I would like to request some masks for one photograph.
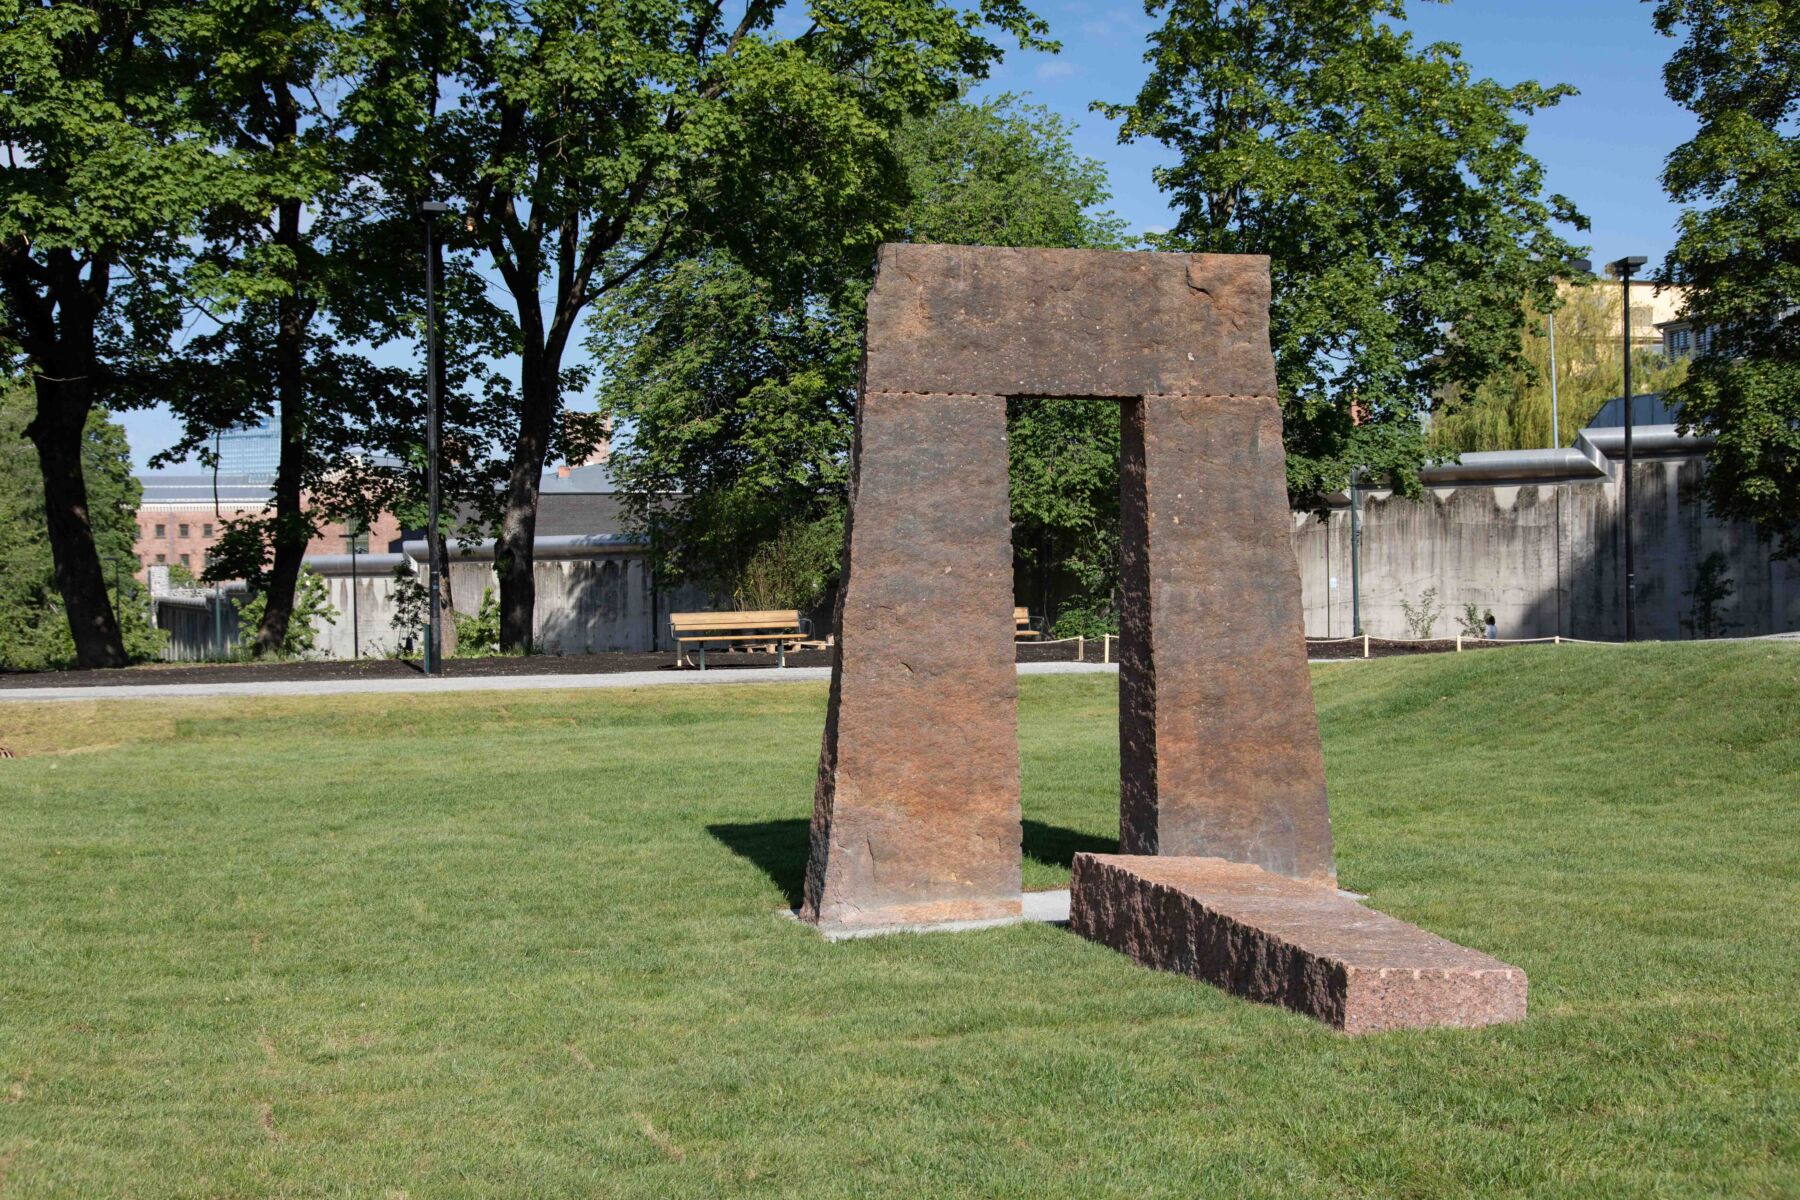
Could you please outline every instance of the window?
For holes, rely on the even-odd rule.
[[[190,536],[190,525],[183,523],[178,526],[178,536],[182,538],[186,538]]]
[[[191,567],[190,555],[186,553],[179,554],[179,563],[185,567]]]
[[[210,523],[206,523],[202,525],[203,536],[209,538],[214,537],[214,526]]]
[[[155,525],[154,530],[154,535],[157,539],[166,537],[166,525],[160,523]]]
[[[166,565],[166,554],[162,553],[155,554],[155,562],[159,565]]]
[[[353,554],[367,554],[369,550],[369,540],[367,528],[359,518],[353,516],[346,519],[344,526],[347,552]]]

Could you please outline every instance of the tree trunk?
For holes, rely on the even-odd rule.
[[[306,384],[304,368],[305,340],[311,317],[311,303],[298,293],[300,281],[294,278],[277,302],[275,358],[280,449],[274,493],[273,559],[267,582],[267,599],[263,619],[254,641],[253,653],[258,659],[272,652],[278,653],[286,641],[294,607],[297,584],[311,529],[302,510],[302,487],[306,450]],[[288,249],[298,263],[301,238],[301,202],[288,198],[277,206],[274,242]],[[278,147],[290,146],[297,137],[298,108],[285,82],[277,82],[274,91],[280,128],[275,140]]]
[[[495,566],[500,585],[501,647],[506,652],[529,653],[533,646],[535,597],[534,546],[540,486],[556,397],[557,365],[544,362],[548,356],[528,344],[521,369],[521,418],[519,435],[513,447],[500,534],[496,545]]]
[[[89,513],[82,450],[87,419],[93,405],[89,370],[62,372],[56,380],[39,375],[35,382],[37,402],[35,417],[24,431],[35,446],[44,482],[48,533],[52,551],[55,583],[63,599],[79,668],[122,668],[128,660],[96,547]]]

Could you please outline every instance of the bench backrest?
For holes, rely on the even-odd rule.
[[[798,629],[801,617],[797,610],[756,610],[758,611],[673,613],[669,615],[670,628],[677,632],[718,631],[754,631],[768,629]]]
[[[1029,611],[1028,607],[1020,606],[1014,608],[1014,619],[1017,626],[1023,627],[1028,626],[1030,621]]]

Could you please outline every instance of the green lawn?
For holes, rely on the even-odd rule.
[[[1311,1021],[1156,973],[1049,926],[829,944],[773,914],[798,889],[824,693],[822,685],[0,708],[0,741],[23,755],[0,768],[0,1198],[48,1196],[1131,1196],[1796,1196],[1800,1178],[1800,647],[1547,648],[1318,668],[1341,878],[1384,910],[1523,967],[1531,977],[1531,1018],[1515,1027],[1344,1038]],[[1057,885],[1074,850],[1113,845],[1117,759],[1113,680],[1090,676],[1025,679],[1021,696],[1028,887]]]

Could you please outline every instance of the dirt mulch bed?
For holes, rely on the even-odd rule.
[[[237,663],[147,664],[122,669],[0,673],[0,691],[39,688],[286,681],[299,682],[420,677],[421,670],[416,660],[369,659],[357,661],[322,660],[269,663]],[[445,665],[444,675],[454,678],[509,676],[613,674],[631,672],[692,670],[676,666],[671,652],[512,656],[451,659]],[[1420,641],[1369,639],[1370,658],[1451,652],[1457,649],[1455,638]],[[766,653],[709,651],[707,670],[767,669],[775,666],[775,656]],[[1072,641],[1043,644],[1020,642],[1016,658],[1023,663],[1076,661],[1076,646]],[[1308,642],[1308,657],[1319,659],[1362,659],[1363,643],[1359,640]],[[830,666],[830,650],[803,650],[788,653],[787,664],[794,667]],[[1507,644],[1464,639],[1463,650],[1502,650]],[[1083,647],[1085,661],[1100,662],[1101,645],[1093,640]]]
[[[292,682],[419,678],[422,670],[416,660],[368,659],[356,661],[325,660],[264,663],[234,663],[148,664],[113,670],[74,670],[0,674],[0,690],[43,688],[287,681]],[[445,663],[444,675],[453,678],[553,675],[580,675],[692,670],[676,666],[672,652],[454,658]],[[708,651],[707,670],[767,669],[776,666],[776,657],[768,653]],[[1033,646],[1020,644],[1020,662],[1073,661],[1074,645]],[[790,651],[785,660],[790,667],[827,667],[832,663],[829,650]]]
[[[1368,656],[1373,658],[1456,652],[1459,646],[1455,638],[1418,640],[1391,640],[1371,637],[1368,641]],[[1319,641],[1309,640],[1307,646],[1309,658],[1318,659],[1360,659],[1364,657],[1364,648],[1362,639]],[[1508,643],[1465,638],[1460,646],[1463,651],[1505,649]]]

